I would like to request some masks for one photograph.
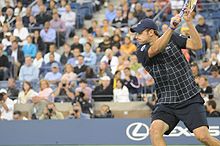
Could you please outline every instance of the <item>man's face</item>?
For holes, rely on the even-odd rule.
[[[84,63],[84,58],[80,56],[79,58],[78,56],[78,62],[80,65]]]
[[[58,72],[58,68],[57,67],[53,67],[52,70],[53,73],[57,73]]]
[[[125,76],[130,76],[130,70],[126,69],[124,70]]]
[[[50,55],[49,57],[49,61],[52,62],[55,60],[53,55]]]
[[[144,44],[149,43],[149,40],[152,35],[149,30],[145,30],[140,33],[136,33],[136,38],[139,44]]]
[[[31,57],[26,57],[25,59],[25,63],[28,67],[29,66],[32,64],[32,60]]]

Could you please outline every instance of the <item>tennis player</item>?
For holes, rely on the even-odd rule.
[[[188,9],[186,10],[183,17],[189,28],[190,38],[185,37],[175,32],[177,26],[173,26],[173,22],[180,23],[181,19],[178,15],[171,19],[169,29],[161,36],[159,36],[157,31],[158,29],[157,25],[150,19],[144,19],[130,29],[132,32],[136,33],[136,38],[140,45],[140,46],[136,54],[139,60],[148,72],[151,74],[155,81],[158,101],[154,110],[152,113],[152,121],[150,129],[150,135],[153,146],[166,146],[166,143],[163,137],[164,134],[168,135],[181,120],[189,130],[189,131],[194,133],[197,139],[206,145],[211,146],[220,146],[220,140],[210,136],[208,129],[208,125],[206,117],[206,112],[204,106],[204,100],[200,95],[200,91],[195,82],[189,65],[181,51],[182,48],[188,48],[194,50],[202,49],[202,43],[199,35],[192,23],[192,19]]]

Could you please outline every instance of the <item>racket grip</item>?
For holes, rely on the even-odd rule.
[[[175,21],[174,20],[173,24],[175,27],[179,24]]]

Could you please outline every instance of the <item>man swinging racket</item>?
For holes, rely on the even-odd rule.
[[[189,28],[190,38],[183,37],[175,32],[174,31],[181,20],[180,16],[178,15],[172,18],[170,24],[170,28],[160,37],[157,32],[158,28],[156,24],[150,19],[144,19],[130,29],[132,32],[136,33],[136,38],[140,46],[136,54],[139,60],[148,72],[151,74],[155,81],[157,95],[158,97],[158,101],[154,110],[152,113],[152,121],[150,129],[150,133],[151,141],[153,146],[167,146],[163,137],[164,134],[168,135],[181,120],[189,130],[189,131],[194,133],[197,139],[206,145],[211,146],[220,146],[220,141],[213,137],[211,137],[208,131],[208,125],[206,117],[206,112],[204,106],[204,101],[200,95],[200,91],[195,82],[189,65],[181,51],[182,48],[189,48],[193,50],[197,50],[202,48],[202,43],[199,35],[192,23],[192,19],[189,11],[187,8],[183,17]]]

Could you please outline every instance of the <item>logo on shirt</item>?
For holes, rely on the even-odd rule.
[[[141,47],[141,48],[142,53],[145,49],[146,45],[145,45]]]

